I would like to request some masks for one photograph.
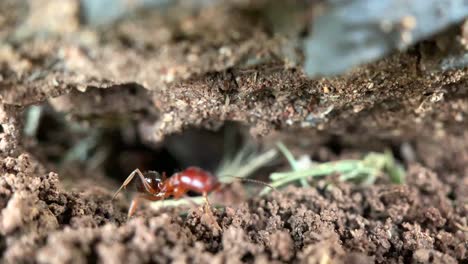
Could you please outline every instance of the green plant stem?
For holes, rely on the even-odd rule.
[[[42,106],[38,106],[34,105],[27,110],[27,114],[26,121],[24,127],[24,134],[27,136],[31,137],[35,137],[38,129],[43,109],[42,110]]]
[[[297,171],[299,168],[295,159],[293,155],[292,154],[282,142],[277,142],[276,144],[278,148],[288,161],[289,165],[291,166],[292,170]]]
[[[317,177],[331,174],[335,172],[346,173],[353,171],[360,171],[360,160],[342,160],[344,161],[331,162],[318,165],[310,169],[295,171],[292,172],[274,173],[269,176],[272,181],[271,186],[277,188],[292,182],[302,179],[306,179],[310,177]],[[269,192],[271,188],[264,188],[260,194],[263,195]]]
[[[248,161],[246,165],[242,166],[239,170],[237,174],[239,178],[244,178],[250,175],[255,171],[269,163],[273,161],[276,157],[278,152],[274,149],[271,149]],[[222,176],[220,181],[224,180]]]
[[[286,172],[272,173],[269,178],[274,182],[279,181],[285,179],[293,178],[297,180],[298,179],[309,177],[317,176],[326,174],[330,174],[334,172],[345,172],[350,171],[356,169],[360,161],[358,160],[341,160],[343,161],[329,162],[320,164],[313,167],[313,168],[291,172]]]
[[[293,155],[282,142],[277,142],[276,144],[278,148],[282,153],[288,161],[293,171],[297,171],[300,170],[296,160]],[[307,181],[307,179],[303,178],[299,180],[301,181],[300,182],[303,187],[308,187],[309,185]]]
[[[204,197],[195,197],[191,198],[183,198],[176,200],[171,199],[159,201],[156,201],[151,203],[151,207],[156,210],[165,207],[175,207],[183,205],[194,205],[192,204],[200,205],[204,203],[205,201]]]

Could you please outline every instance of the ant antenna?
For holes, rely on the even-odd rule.
[[[270,188],[276,192],[278,192],[278,190],[276,188],[269,184],[265,182],[257,180],[245,178],[240,177],[236,176],[224,176],[222,177],[227,177],[234,178],[240,181],[247,182],[255,183],[261,185],[265,186]]]

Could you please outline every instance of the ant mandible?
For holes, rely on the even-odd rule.
[[[221,185],[217,178],[210,173],[197,167],[188,167],[188,168],[180,172],[174,174],[167,179],[163,172],[162,179],[159,178],[159,174],[155,172],[143,173],[138,169],[135,169],[127,178],[113,196],[112,200],[129,184],[136,175],[138,175],[140,179],[140,183],[137,187],[137,194],[133,199],[129,208],[128,217],[130,217],[134,214],[140,200],[143,199],[154,201],[163,200],[171,196],[175,199],[178,199],[185,195],[189,190],[203,195],[208,205],[209,203],[207,196],[209,192],[219,189]]]

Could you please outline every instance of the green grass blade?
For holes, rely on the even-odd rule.
[[[276,144],[281,153],[283,154],[288,161],[289,164],[294,171],[298,170],[299,168],[295,159],[293,155],[282,142],[277,142]]]

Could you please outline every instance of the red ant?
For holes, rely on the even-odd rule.
[[[159,174],[155,172],[151,172],[143,174],[139,169],[134,170],[127,178],[113,196],[112,200],[131,182],[135,175],[138,175],[140,179],[140,183],[137,187],[138,194],[132,200],[128,213],[128,217],[131,217],[134,213],[138,205],[140,199],[144,199],[152,201],[163,200],[171,196],[175,199],[178,199],[185,195],[189,190],[203,195],[208,203],[207,195],[208,193],[220,188],[221,185],[215,176],[208,172],[196,167],[190,167],[180,172],[176,173],[167,179],[164,173],[162,179],[159,178]]]
[[[185,195],[189,190],[199,194],[202,194],[205,198],[207,205],[211,207],[207,197],[208,193],[221,189],[221,184],[215,176],[208,172],[198,167],[188,167],[188,168],[180,172],[174,174],[167,179],[164,172],[162,175],[162,179],[159,178],[159,174],[156,172],[149,172],[144,174],[138,169],[134,170],[127,178],[113,196],[112,200],[131,182],[135,175],[139,175],[140,182],[137,186],[137,190],[138,194],[132,200],[128,213],[128,217],[131,217],[134,213],[140,200],[143,199],[154,201],[163,200],[171,196],[175,199],[178,199]],[[248,179],[233,177],[243,181],[248,181],[268,186],[271,188],[276,189],[275,188],[264,182]]]

